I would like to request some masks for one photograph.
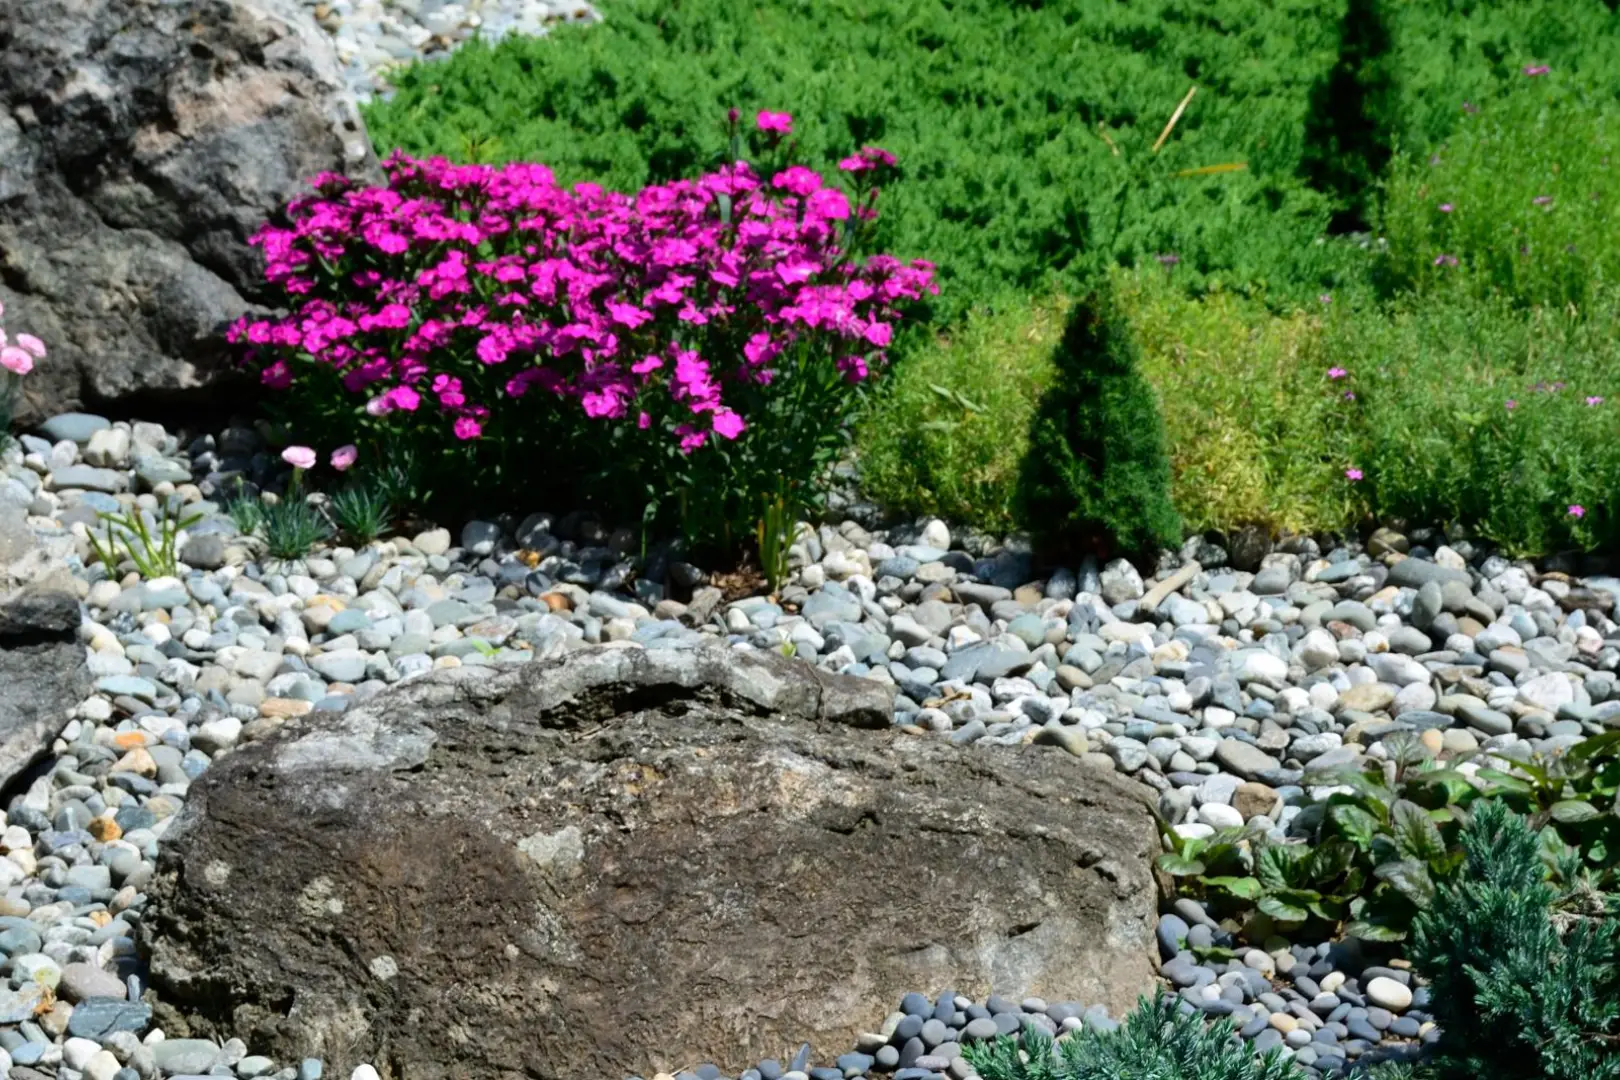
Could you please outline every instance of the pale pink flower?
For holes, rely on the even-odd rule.
[[[7,346],[0,349],[0,366],[18,376],[26,375],[32,370],[34,358],[25,350],[16,346]]]
[[[1454,211],[1454,206],[1448,202],[1439,204],[1438,209],[1440,212],[1449,214]]]
[[[1345,470],[1345,475],[1348,480],[1352,482],[1356,482],[1362,480],[1364,475],[1361,469],[1354,467],[1350,467]]]
[[[25,333],[19,333],[16,337],[16,345],[32,354],[37,359],[43,359],[46,355],[46,350],[42,341],[33,335]]]
[[[1605,399],[1601,396],[1597,396],[1588,396],[1585,400],[1586,406],[1593,407],[1602,404]]]
[[[1578,519],[1584,517],[1585,511],[1584,507],[1579,504],[1571,504],[1568,508],[1568,515]]]
[[[355,463],[358,453],[356,446],[349,444],[334,450],[330,458],[331,467],[340,472],[348,469]]]
[[[1338,380],[1348,376],[1347,370],[1339,366],[1335,366],[1328,369],[1327,375],[1330,380]]]
[[[281,455],[283,461],[298,469],[309,469],[315,466],[317,459],[315,451],[310,447],[298,445],[293,445],[284,449]]]

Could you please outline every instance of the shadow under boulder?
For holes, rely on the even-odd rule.
[[[732,1068],[810,1039],[819,1052],[842,1053],[907,990],[1046,995],[1107,1004],[1117,1015],[1153,986],[1156,833],[1142,789],[1055,750],[957,747],[890,732],[891,690],[777,657],[709,647],[685,651],[602,647],[502,672],[470,667],[437,673],[380,696],[337,719],[306,718],[219,761],[194,787],[160,861],[145,938],[164,1028],[172,1035],[238,1036],[281,1061],[321,1055],[335,1076],[372,1061],[386,1080],[625,1077],[711,1061]]]

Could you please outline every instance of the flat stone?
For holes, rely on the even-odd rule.
[[[76,1002],[92,998],[120,999],[127,996],[127,987],[120,977],[93,964],[74,963],[63,966],[58,990],[61,997],[70,1002]]]
[[[105,417],[81,412],[67,412],[50,417],[40,424],[40,431],[54,443],[66,440],[85,446],[96,432],[110,428],[112,422]]]
[[[1226,738],[1217,745],[1215,754],[1217,761],[1225,768],[1246,780],[1257,780],[1262,774],[1278,767],[1278,761],[1257,747],[1237,739]]]

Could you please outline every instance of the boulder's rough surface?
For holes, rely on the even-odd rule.
[[[222,330],[262,295],[260,260],[246,242],[252,232],[322,169],[364,174],[375,166],[357,108],[345,90],[332,43],[297,0],[19,0],[0,4],[0,290],[9,328],[43,338],[51,354],[26,381],[21,420],[26,423],[73,406],[126,401],[152,408],[176,392],[195,391],[227,370]]]
[[[65,564],[39,546],[18,515],[9,515],[10,506],[0,501],[0,790],[42,757],[90,687],[84,649],[76,637],[81,611]]]
[[[776,657],[715,648],[676,651],[603,647],[497,674],[471,667],[431,674],[333,719],[302,720],[221,760],[193,788],[159,865],[147,941],[169,1035],[239,1036],[282,1061],[322,1055],[337,1076],[368,1060],[386,1077],[414,1080],[622,1077],[711,1060],[732,1070],[807,1038],[837,1053],[908,989],[1036,993],[1127,1008],[1153,985],[1155,895],[1148,864],[1158,844],[1143,789],[1064,754],[1033,748],[959,748],[887,729],[891,690]]]

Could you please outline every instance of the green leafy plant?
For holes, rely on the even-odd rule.
[[[264,520],[264,506],[258,497],[247,494],[239,483],[237,491],[224,503],[224,510],[241,535],[252,536],[261,528]]]
[[[1005,1036],[964,1046],[963,1053],[983,1080],[1304,1080],[1306,1072],[1276,1049],[1261,1057],[1235,1036],[1229,1019],[1207,1024],[1201,1013],[1182,1011],[1177,1000],[1152,1002],[1143,997],[1132,1014],[1115,1030],[1103,1032],[1085,1028],[1056,1040],[1038,1029],[1026,1027],[1019,1038]]]
[[[202,520],[202,514],[185,514],[178,503],[164,501],[154,521],[149,521],[147,513],[139,508],[120,513],[98,511],[98,519],[103,526],[103,533],[99,537],[93,529],[87,533],[89,543],[96,558],[111,575],[125,559],[132,563],[140,576],[148,580],[176,575],[178,571],[178,537],[180,532]]]
[[[1417,971],[1430,982],[1431,1009],[1442,1035],[1429,1070],[1437,1080],[1461,1080],[1483,1076],[1508,1080],[1613,1080],[1620,1075],[1620,922],[1600,904],[1581,913],[1555,909],[1560,896],[1547,882],[1533,825],[1496,799],[1480,802],[1461,838],[1465,859],[1463,871],[1442,885],[1414,925],[1409,954]]]
[[[1055,380],[1041,401],[1031,427],[1030,448],[1020,471],[1018,497],[1021,517],[1044,547],[1059,549],[1092,549],[1101,552],[1149,552],[1181,541],[1181,523],[1170,497],[1171,472],[1163,428],[1152,389],[1140,374],[1138,348],[1110,295],[1102,292],[1075,306],[1055,355]]]
[[[377,486],[362,483],[351,486],[330,495],[327,508],[339,532],[353,542],[364,545],[386,532],[392,520],[393,508]]]
[[[1620,808],[1616,808],[1620,790],[1620,732],[1609,731],[1551,755],[1534,755],[1528,760],[1516,762],[1511,769],[1481,768],[1476,775],[1487,783],[1486,791],[1527,817],[1531,828],[1538,832],[1545,861],[1555,869],[1560,855],[1578,854],[1581,869],[1592,874],[1599,888],[1614,889],[1620,869]]]

